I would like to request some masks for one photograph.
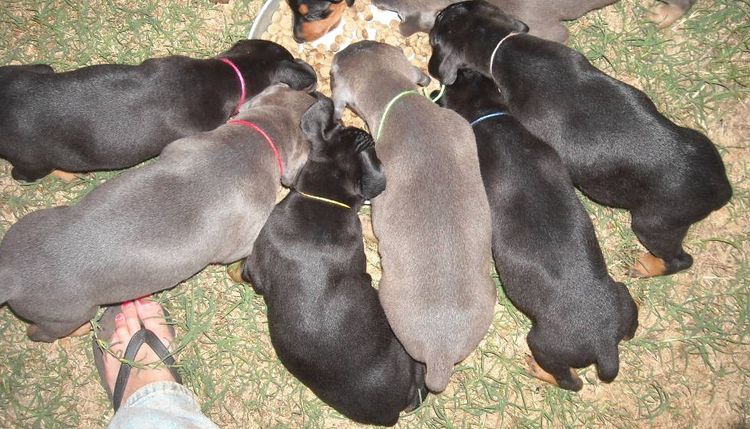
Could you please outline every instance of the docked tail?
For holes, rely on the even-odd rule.
[[[610,384],[617,376],[619,371],[619,354],[617,344],[611,344],[602,347],[598,354],[598,358],[596,364],[598,377],[603,381]]]
[[[453,372],[453,363],[446,355],[440,355],[427,360],[426,364],[425,383],[430,391],[434,393],[439,393],[445,390]]]

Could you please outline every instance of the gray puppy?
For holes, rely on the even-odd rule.
[[[414,91],[417,83],[425,86],[430,78],[409,63],[399,48],[370,41],[363,41],[350,46],[336,55],[332,64],[333,94],[337,115],[348,105],[364,119],[377,138],[376,149],[389,179],[388,188],[373,201],[373,227],[378,239],[383,271],[379,289],[379,297],[393,331],[413,358],[426,364],[426,385],[432,392],[444,391],[453,371],[453,365],[462,360],[474,349],[485,334],[493,317],[496,289],[490,277],[491,251],[491,227],[489,205],[481,180],[474,135],[467,122],[453,112],[439,107]]]
[[[562,22],[577,19],[589,12],[616,2],[618,0],[488,0],[508,14],[519,19],[529,26],[529,34],[542,38],[563,43],[568,39],[568,31]],[[432,27],[437,13],[458,0],[374,0],[373,4],[380,8],[397,12],[402,19],[401,32],[406,35],[421,31],[429,31]],[[696,0],[665,0],[652,9],[647,17],[661,27],[666,27],[678,19],[693,5]]]
[[[0,304],[6,302],[18,316],[32,323],[27,333],[32,340],[50,342],[70,334],[94,316],[98,306],[126,301],[173,287],[212,263],[229,263],[249,255],[259,232],[273,208],[280,183],[291,184],[307,158],[309,144],[298,126],[302,115],[316,99],[309,94],[292,90],[284,85],[274,85],[255,97],[235,119],[252,121],[270,136],[280,154],[280,164],[270,144],[259,132],[237,124],[227,124],[213,130],[177,140],[166,147],[155,163],[127,172],[95,189],[74,206],[39,210],[24,217],[9,230],[0,244]]]

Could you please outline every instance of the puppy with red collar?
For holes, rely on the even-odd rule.
[[[337,25],[338,25],[347,7],[353,6],[354,0],[286,0],[293,13],[293,37],[299,43],[314,41],[327,33]]]
[[[0,145],[0,156],[13,164],[12,177],[17,180],[34,181],[56,170],[71,172],[84,172],[127,168],[158,155],[166,145],[177,139],[215,128],[225,122],[243,103],[272,84],[283,83],[297,90],[310,90],[316,85],[316,75],[311,66],[294,58],[286,49],[275,43],[263,40],[242,40],[214,58],[200,59],[177,56],[149,59],[138,65],[104,64],[58,73],[46,64],[0,67]]]

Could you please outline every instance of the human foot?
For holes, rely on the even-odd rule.
[[[111,337],[109,337],[110,351],[101,355],[100,374],[116,409],[141,387],[155,382],[166,381],[181,381],[178,374],[172,369],[160,363],[173,364],[174,360],[170,357],[163,359],[170,354],[166,347],[174,341],[174,330],[167,324],[163,308],[157,303],[148,298],[144,298],[106,310],[115,313]],[[111,318],[105,318],[106,314],[102,318],[103,323],[112,324]],[[121,359],[136,363],[130,366],[122,363]],[[107,331],[103,325],[102,332]]]

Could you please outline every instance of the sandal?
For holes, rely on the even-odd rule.
[[[94,359],[101,382],[106,390],[115,411],[119,410],[132,366],[127,362],[133,362],[142,345],[147,344],[159,358],[162,363],[166,365],[176,382],[182,384],[181,376],[174,367],[176,362],[171,353],[161,340],[150,330],[144,328],[141,321],[141,329],[134,334],[127,345],[124,355],[120,360],[121,364],[113,391],[107,386],[104,365],[105,342],[112,338],[115,330],[115,317],[122,312],[120,305],[115,305],[106,309],[99,321],[93,336],[93,349]],[[172,335],[176,334],[171,323],[168,327]],[[170,320],[167,311],[163,308],[165,319]]]

